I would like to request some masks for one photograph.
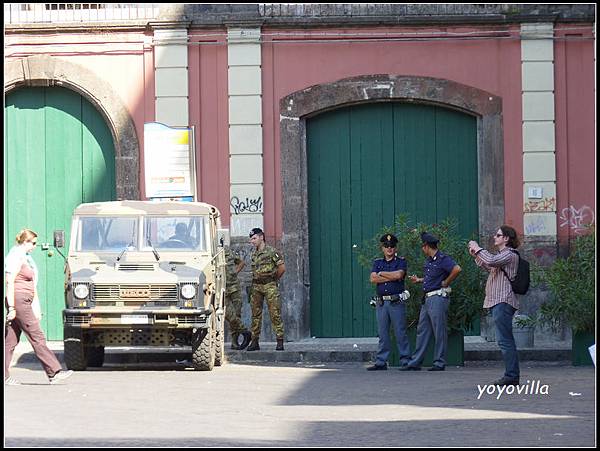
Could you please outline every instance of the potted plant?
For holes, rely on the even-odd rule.
[[[374,258],[381,258],[379,237],[386,233],[392,233],[398,238],[397,253],[408,260],[408,273],[422,275],[425,256],[421,249],[421,240],[420,236],[423,231],[428,231],[440,239],[440,250],[453,258],[462,269],[461,273],[453,283],[448,315],[448,346],[447,365],[462,365],[464,361],[464,333],[472,327],[472,323],[481,317],[486,275],[478,268],[468,251],[467,244],[470,238],[460,237],[457,232],[457,220],[449,218],[437,224],[418,223],[412,226],[407,215],[398,215],[393,225],[384,227],[371,238],[356,248],[359,264],[370,269]],[[407,308],[407,326],[409,338],[413,351],[415,345],[417,328],[423,291],[421,284],[413,284],[407,277],[404,284],[410,293]],[[431,365],[433,345],[430,341],[424,364]],[[393,345],[390,360],[390,365],[398,365],[397,349]]]
[[[595,230],[590,227],[586,234],[578,236],[573,243],[570,254],[567,258],[557,258],[552,265],[546,268],[536,265],[533,272],[533,281],[534,285],[546,286],[552,293],[548,300],[541,305],[535,320],[537,323],[549,325],[554,331],[564,324],[572,330],[572,359],[574,365],[593,365],[587,348],[595,343]]]

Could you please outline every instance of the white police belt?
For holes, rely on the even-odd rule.
[[[406,289],[403,293],[392,295],[377,296],[377,298],[383,301],[404,301],[410,298],[410,292]]]
[[[451,287],[445,287],[447,288],[442,288],[438,290],[432,291],[425,293],[426,297],[435,296],[437,296],[448,297],[451,291]]]

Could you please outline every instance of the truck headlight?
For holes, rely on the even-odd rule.
[[[89,293],[89,289],[87,285],[85,284],[76,284],[74,288],[74,295],[79,299],[84,299],[88,297]]]
[[[195,286],[190,284],[186,284],[181,286],[181,294],[183,298],[187,299],[191,299],[195,297],[196,295],[196,288]]]

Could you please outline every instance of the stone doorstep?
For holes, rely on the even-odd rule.
[[[276,342],[260,342],[260,351],[239,351],[229,349],[230,343],[226,343],[225,348],[226,362],[308,362],[312,363],[339,362],[374,362],[377,349],[377,338],[352,338],[350,339],[307,339],[294,342],[285,342],[285,351],[275,351]],[[160,362],[164,363],[189,359],[189,348],[164,348],[142,347],[135,348],[124,347],[106,348],[105,362],[111,364]],[[554,362],[571,360],[570,342],[547,342],[533,348],[519,349],[519,361],[539,361]],[[464,361],[502,361],[502,355],[496,343],[470,339],[465,341]],[[15,350],[13,364],[38,363],[29,343],[21,341]],[[47,344],[56,354],[60,361],[64,363],[63,341],[52,341]]]

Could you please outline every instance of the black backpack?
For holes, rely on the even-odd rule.
[[[515,294],[526,294],[529,288],[530,282],[530,263],[521,257],[517,250],[511,249],[511,251],[515,252],[519,258],[516,276],[512,281],[506,272],[502,267],[501,269],[506,276],[509,280],[511,284],[512,289]]]

